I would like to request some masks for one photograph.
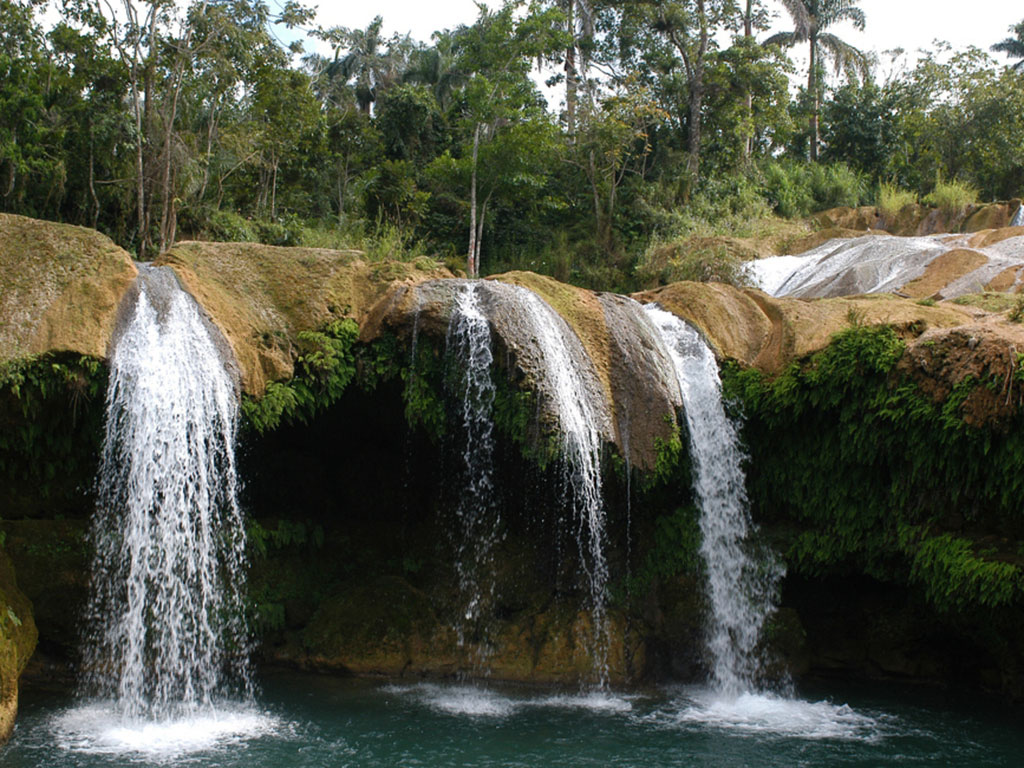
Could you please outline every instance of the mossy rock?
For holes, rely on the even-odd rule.
[[[861,206],[856,208],[850,207],[838,207],[818,213],[812,219],[821,229],[835,228],[863,232],[873,229],[881,229],[881,217],[878,209],[874,206]]]
[[[388,576],[367,583],[348,586],[320,604],[302,635],[308,663],[318,668],[325,668],[363,675],[399,676],[405,673],[442,674],[454,672],[459,657],[454,655],[454,632],[439,621],[433,610],[428,596],[400,577]]]
[[[105,358],[122,297],[134,281],[137,271],[128,253],[94,230],[0,213],[0,363],[47,352],[69,352]]]
[[[6,539],[5,550],[16,570],[21,591],[34,606],[34,620],[41,637],[40,649],[61,658],[73,658],[79,641],[78,619],[87,599],[91,557],[86,540],[87,521],[81,520],[43,520],[3,521],[0,527]]]
[[[880,295],[807,300],[770,297],[755,289],[738,289],[728,285],[684,282],[633,295],[642,303],[655,302],[697,327],[704,335],[720,358],[733,360],[768,373],[778,373],[791,362],[827,347],[836,333],[854,325],[890,324],[912,335],[918,335],[928,328],[949,328],[969,322],[971,316],[954,305],[926,306],[896,296]]]
[[[13,728],[18,704],[18,680],[35,648],[38,634],[33,617],[31,603],[17,587],[13,565],[2,548],[0,548],[0,745],[8,739]]]
[[[242,388],[251,395],[262,396],[268,382],[289,379],[293,375],[299,332],[319,330],[340,319],[351,318],[359,323],[394,281],[414,281],[450,276],[449,272],[431,259],[420,259],[410,262],[367,262],[362,252],[272,246],[249,243],[214,243],[190,241],[177,244],[153,263],[174,267],[185,288],[193,295],[227,339],[242,370]]]
[[[1008,202],[991,203],[980,207],[968,216],[962,227],[962,231],[972,233],[984,230],[1006,228],[1020,204],[1020,200],[1016,199]]]

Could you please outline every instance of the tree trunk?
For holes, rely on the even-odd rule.
[[[691,184],[696,181],[699,171],[702,135],[701,126],[701,114],[704,91],[703,74],[703,66],[694,68],[694,72],[690,85],[688,119],[688,146],[689,150],[687,168],[691,178]]]
[[[477,227],[477,235],[475,244],[474,263],[474,268],[477,274],[473,276],[479,275],[480,257],[485,217],[491,195],[490,191],[480,208],[479,221]]]
[[[812,101],[812,111],[810,121],[810,160],[815,163],[818,159],[819,127],[819,98],[817,80],[817,65],[816,36],[810,36],[810,58],[808,84],[808,88],[811,93]]]
[[[147,223],[144,166],[144,148],[142,107],[140,103],[137,79],[133,74],[131,86],[133,102],[133,110],[135,119],[136,137],[135,169],[136,173],[136,194],[138,225],[139,245],[138,257],[144,259],[149,249],[148,227]]]
[[[587,175],[591,185],[594,208],[596,230],[598,234],[599,239],[603,239],[603,219],[597,170],[594,151],[590,150],[588,157],[588,171]]]
[[[346,154],[343,166],[338,178],[338,218],[339,224],[343,224],[345,217],[345,202],[347,198],[347,189],[349,182],[349,175],[350,159],[348,154]]]
[[[89,130],[89,190],[93,205],[93,212],[91,226],[95,230],[97,227],[98,219],[100,211],[100,203],[96,192],[95,185],[94,154],[94,125],[90,119]]]
[[[565,68],[566,84],[566,118],[568,134],[571,140],[575,135],[577,88],[576,48],[574,6],[574,0],[567,0],[567,29],[572,41],[566,50]]]
[[[752,153],[753,145],[753,122],[752,95],[748,87],[745,94],[745,107],[748,120],[748,125],[744,142],[743,157],[745,162],[749,162]],[[752,17],[753,7],[753,0],[747,0],[743,19],[744,27],[744,37],[748,39],[753,39],[753,21]]]
[[[467,262],[467,273],[470,278],[477,278],[477,266],[476,262],[477,252],[477,170],[479,143],[481,125],[478,121],[475,128],[471,164],[470,214],[469,243]]]
[[[163,159],[161,175],[161,207],[159,252],[164,252],[173,241],[168,239],[170,235],[176,228],[176,223],[171,221],[173,217],[172,172],[172,150],[174,126],[180,90],[180,75],[174,88],[169,113],[167,117],[163,145]]]
[[[205,159],[203,166],[203,175],[201,185],[196,198],[201,202],[205,198],[205,194],[209,183],[210,167],[210,163],[212,155],[212,146],[216,123],[217,111],[217,104],[215,100],[211,105],[210,115],[207,129]]]
[[[276,190],[279,162],[275,152],[272,162],[271,194],[270,201],[270,217],[272,220],[276,218]]]

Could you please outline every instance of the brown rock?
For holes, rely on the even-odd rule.
[[[138,273],[129,255],[108,238],[90,229],[0,213],[0,362],[50,351],[65,351],[105,358],[121,299]]]
[[[0,744],[4,743],[9,737],[13,728],[18,705],[18,680],[34,650],[38,636],[32,613],[31,605],[16,585],[13,566],[4,551],[0,548]]]
[[[449,276],[449,272],[428,259],[411,262],[364,262],[361,252],[303,248],[289,248],[247,243],[182,242],[153,262],[173,267],[185,286],[227,338],[241,367],[243,390],[261,396],[268,381],[290,378],[293,372],[295,343],[299,332],[323,327],[332,321],[348,317],[361,321],[393,281]]]
[[[939,295],[944,288],[955,280],[988,263],[988,258],[983,254],[970,249],[956,248],[940,255],[928,264],[923,275],[901,287],[901,292],[911,298],[923,298]]]

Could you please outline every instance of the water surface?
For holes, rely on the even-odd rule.
[[[101,705],[77,706],[68,694],[26,689],[15,736],[0,753],[3,768],[84,768],[135,765],[173,765],[227,768],[319,768],[323,766],[480,766],[646,766],[1019,766],[1024,755],[1024,732],[1016,714],[992,705],[969,703],[928,692],[858,691],[843,699],[810,693],[800,700],[758,695],[723,698],[698,687],[662,688],[636,692],[583,694],[513,686],[422,683],[383,683],[290,673],[265,678],[258,706],[220,707],[216,716],[198,716],[185,722],[128,726],[108,716]]]

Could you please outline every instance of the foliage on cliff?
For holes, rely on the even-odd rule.
[[[51,354],[0,364],[0,499],[6,516],[38,514],[40,505],[52,504],[54,498],[68,499],[83,495],[75,490],[90,487],[101,441],[107,371],[100,360],[88,356]],[[50,515],[63,513],[62,508],[48,510]]]
[[[792,365],[774,379],[730,364],[724,371],[725,392],[746,417],[745,435],[753,459],[748,472],[750,491],[758,515],[776,535],[792,569],[811,576],[860,572],[884,581],[915,585],[941,610],[991,608],[1024,604],[1024,518],[1018,505],[1024,491],[1024,479],[1019,470],[1024,457],[1024,434],[1019,411],[1011,423],[976,428],[965,423],[963,405],[975,387],[1003,387],[1000,379],[964,376],[941,401],[924,395],[915,382],[895,369],[906,345],[891,328],[854,326],[836,335],[828,349]]]

